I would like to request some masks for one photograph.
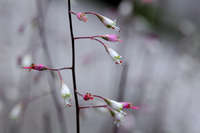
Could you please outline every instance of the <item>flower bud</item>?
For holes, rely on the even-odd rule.
[[[20,116],[23,110],[23,106],[22,103],[18,103],[20,104],[15,105],[11,111],[9,115],[9,118],[15,120],[17,120]]]
[[[108,41],[115,42],[121,42],[123,41],[118,38],[120,37],[114,34],[107,34],[100,37],[104,38],[103,39]]]
[[[112,57],[113,61],[117,64],[121,64],[122,62],[121,58],[122,58],[116,51],[111,48],[108,47],[107,50],[108,54]]]
[[[86,13],[79,12],[77,13],[76,14],[77,17],[80,21],[87,22],[88,19],[87,18],[85,14]]]
[[[96,15],[99,19],[107,28],[111,28],[119,32],[120,32],[120,28],[116,26],[116,21],[114,21],[106,17],[99,14],[96,14]]]
[[[45,66],[41,64],[36,65],[34,64],[30,65],[32,66],[26,67],[22,67],[25,69],[33,70],[42,71],[47,70],[49,69]]]
[[[62,83],[61,88],[61,95],[64,100],[65,104],[65,106],[71,106],[71,94],[70,90],[66,84],[65,85],[63,81]]]
[[[93,100],[94,98],[90,93],[86,93],[83,97],[84,100],[87,101],[89,100]]]
[[[138,110],[140,108],[137,106],[135,106],[128,102],[119,102],[123,105],[123,109],[129,109]]]

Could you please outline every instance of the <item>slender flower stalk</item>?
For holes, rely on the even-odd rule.
[[[76,115],[76,132],[79,133],[80,133],[80,120],[79,113],[80,109],[79,111],[79,106],[78,97],[76,92],[77,90],[76,81],[76,77],[75,62],[75,41],[73,31],[72,21],[71,10],[71,2],[72,1],[68,0],[68,15],[69,19],[70,31],[71,36],[72,50],[72,77],[73,81],[74,97],[75,101]]]
[[[52,71],[59,71],[68,69],[72,69],[72,67],[68,67],[56,68],[50,68],[46,66],[45,66],[42,64],[35,65],[37,64],[33,64],[30,66],[26,66],[22,68],[25,69],[30,70],[43,71],[47,70]]]
[[[107,28],[111,28],[119,32],[120,32],[120,28],[118,26],[117,28],[116,20],[111,20],[111,19],[100,14],[95,12],[80,12],[76,13],[72,11],[70,13],[77,16],[77,18],[81,21],[82,21],[86,22],[87,20],[86,16],[84,15],[90,14],[91,15],[95,15]]]
[[[114,42],[122,42],[122,40],[120,40],[119,36],[114,34],[105,34],[107,35],[102,35],[90,36],[76,37],[75,36],[75,40],[78,39],[90,39],[94,40],[96,38],[101,38],[107,41]]]
[[[111,57],[115,63],[116,64],[122,64],[122,59],[121,61],[122,57],[122,56],[119,55],[116,51],[109,47],[103,42],[101,40],[94,38],[96,37],[100,37],[98,36],[94,36],[90,37],[77,37],[73,38],[76,40],[77,39],[91,39],[96,41],[103,45],[106,51]]]
[[[98,105],[94,106],[90,105],[88,106],[80,106],[79,109],[83,109],[96,108],[107,108],[107,105]]]

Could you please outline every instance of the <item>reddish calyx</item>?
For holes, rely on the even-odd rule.
[[[34,64],[30,65],[32,66],[26,67],[22,67],[25,69],[33,70],[42,71],[47,70],[49,69],[45,66],[41,64],[36,65]]]
[[[86,93],[83,97],[83,99],[86,101],[91,100],[95,99],[94,98],[91,93]]]

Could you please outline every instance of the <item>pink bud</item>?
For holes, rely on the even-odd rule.
[[[123,109],[131,109],[136,110],[140,108],[137,106],[135,106],[128,102],[121,102],[119,103],[123,104]]]
[[[39,64],[37,65],[33,64],[29,67],[22,67],[25,69],[33,70],[42,71],[47,70],[49,69],[45,66],[41,64]]]
[[[118,38],[120,37],[114,34],[106,34],[108,35],[103,35],[102,38],[108,41],[117,42],[121,42],[123,41]]]
[[[88,19],[87,18],[85,15],[85,13],[79,12],[77,13],[76,14],[77,17],[80,21],[87,22]]]
[[[86,93],[83,97],[84,100],[87,101],[89,100],[93,100],[94,98],[90,93]]]

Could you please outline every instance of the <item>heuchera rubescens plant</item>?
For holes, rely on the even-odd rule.
[[[89,15],[93,15],[97,17],[103,25],[119,32],[120,28],[116,25],[116,21],[114,21],[102,15],[95,12],[75,12],[71,10],[71,4],[70,0],[68,0],[68,10],[69,22],[70,32],[72,44],[72,66],[68,67],[56,68],[49,68],[49,67],[42,64],[33,64],[29,66],[25,66],[22,68],[31,71],[31,70],[42,71],[46,71],[57,72],[60,82],[60,94],[64,101],[64,105],[65,107],[69,107],[73,106],[71,101],[72,99],[72,95],[69,87],[64,82],[61,73],[62,70],[66,70],[67,69],[72,71],[73,87],[76,112],[76,123],[77,133],[80,133],[80,126],[79,113],[81,109],[98,108],[103,108],[109,112],[113,118],[114,119],[114,123],[118,125],[118,127],[120,123],[126,115],[126,114],[125,110],[129,109],[130,110],[136,110],[140,108],[136,106],[129,102],[120,102],[109,99],[99,95],[88,93],[90,92],[83,93],[83,94],[78,91],[76,85],[76,80],[75,59],[75,40],[82,39],[87,39],[94,40],[101,44],[105,49],[105,52],[111,57],[115,64],[122,64],[122,57],[113,49],[108,46],[104,41],[115,42],[122,42],[119,37],[118,35],[112,34],[99,35],[89,36],[74,37],[72,21],[72,15],[75,15],[78,19],[79,20],[84,22],[88,22],[88,20],[87,16]],[[104,104],[100,105],[94,105],[94,104],[86,106],[81,106],[79,105],[78,96],[79,96],[85,101],[101,100]],[[20,112],[23,106],[20,102],[20,104],[16,105],[11,112],[11,115],[10,115],[13,119],[17,119],[18,117],[21,113]]]

